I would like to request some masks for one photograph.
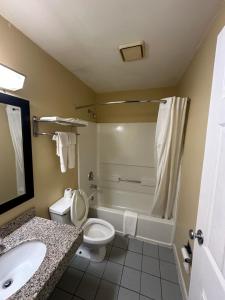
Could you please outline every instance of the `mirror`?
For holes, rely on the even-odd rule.
[[[27,101],[13,96],[0,93],[0,139],[1,143],[0,160],[0,213],[2,213],[30,199],[34,196],[33,187],[32,155],[31,142],[30,117],[29,101]]]
[[[24,194],[25,194],[25,186],[24,165],[22,135],[21,111],[20,107],[18,107],[7,104],[0,103],[0,139],[2,142],[0,161],[1,168],[0,169],[0,185],[1,187],[0,204],[7,202],[12,199]]]

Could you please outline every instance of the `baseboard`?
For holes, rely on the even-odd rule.
[[[173,246],[169,243],[167,243],[152,239],[147,238],[140,236],[136,236],[135,238],[142,241],[149,243],[157,244],[158,245],[171,248]]]
[[[173,244],[173,250],[176,263],[178,275],[178,278],[181,290],[183,300],[187,300],[188,298],[187,290],[186,287],[182,273],[180,262],[178,256],[177,250],[175,244]]]

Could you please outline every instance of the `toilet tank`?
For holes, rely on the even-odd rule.
[[[55,221],[60,224],[67,224],[72,225],[70,214],[71,200],[72,199],[64,198],[65,197],[61,198],[52,205],[49,207],[49,211],[51,219],[51,220]]]

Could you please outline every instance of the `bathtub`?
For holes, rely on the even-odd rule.
[[[137,227],[136,238],[143,241],[156,243],[168,246],[172,245],[173,238],[174,234],[175,226],[174,220],[168,220],[157,218],[140,213],[138,213],[138,220]],[[89,211],[89,217],[101,218],[111,223],[115,228],[118,233],[123,233],[123,219],[124,209],[119,209],[111,207],[92,205]]]

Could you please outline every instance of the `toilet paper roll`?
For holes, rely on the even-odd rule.
[[[187,262],[191,260],[189,253],[188,255],[188,253],[186,248],[184,247],[182,247],[181,250],[182,256],[184,261],[183,264],[185,270],[188,275],[190,271],[190,263]]]
[[[65,188],[64,194],[64,198],[68,198],[67,199],[72,197],[72,189],[71,188],[67,188],[66,190]]]
[[[182,256],[185,262],[186,259],[190,259],[190,257],[188,253],[186,248],[184,247],[182,247],[181,250]]]
[[[189,264],[185,262],[183,262],[184,269],[187,274],[191,273],[190,272],[190,264]]]

